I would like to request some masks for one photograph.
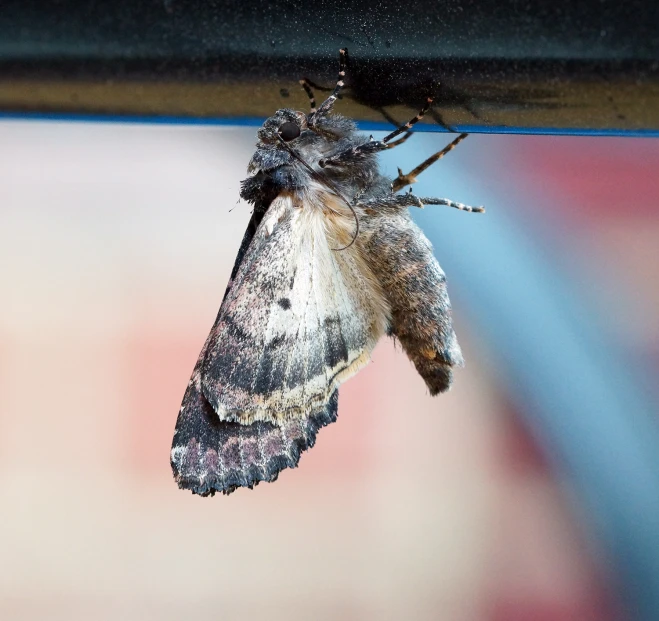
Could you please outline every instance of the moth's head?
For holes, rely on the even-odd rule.
[[[301,135],[302,131],[307,130],[307,115],[302,112],[289,109],[280,109],[271,117],[267,119],[257,133],[259,144],[256,146],[275,144],[280,144],[280,138],[286,142],[290,142]]]
[[[248,172],[255,172],[260,170],[265,172],[293,162],[293,157],[287,149],[282,145],[282,141],[286,143],[294,142],[307,128],[307,117],[304,113],[288,109],[280,109],[272,116],[267,119],[257,133],[258,142],[257,149],[249,163]]]
[[[250,162],[248,172],[253,173],[259,171],[267,172],[285,165],[295,163],[296,159],[291,150],[312,166],[335,147],[338,140],[354,132],[355,126],[351,121],[339,115],[325,115],[316,119],[317,112],[308,115],[303,112],[290,109],[280,109],[274,115],[267,119],[257,133],[257,149]]]

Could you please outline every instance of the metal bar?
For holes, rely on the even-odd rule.
[[[464,0],[384,0],[375,4],[366,0],[303,3],[298,0],[165,0],[161,3],[120,0],[110,3],[76,0],[4,0],[0,17],[0,112],[13,115],[36,114],[141,118],[172,121],[196,119],[221,122],[263,119],[279,107],[306,107],[306,99],[297,82],[301,76],[329,86],[334,81],[339,47],[351,49],[347,93],[342,112],[360,121],[383,122],[383,110],[395,118],[405,118],[432,93],[436,98],[434,117],[426,115],[426,128],[491,132],[659,134],[659,4],[651,0],[634,0],[624,3],[563,0],[527,2],[516,0],[481,0],[475,5]]]

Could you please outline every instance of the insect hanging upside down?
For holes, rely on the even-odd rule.
[[[242,182],[241,197],[254,206],[219,313],[196,364],[179,412],[171,454],[172,467],[178,486],[204,496],[275,480],[283,469],[297,466],[301,452],[313,446],[319,429],[337,419],[338,386],[366,365],[378,340],[385,334],[396,337],[433,395],[450,388],[453,367],[464,364],[453,328],[444,273],[435,259],[429,241],[411,219],[407,207],[444,205],[478,213],[484,210],[446,200],[396,192],[414,181],[417,175],[467,137],[463,134],[407,175],[400,173],[393,182],[378,173],[377,153],[401,143],[431,105],[431,98],[416,117],[378,142],[359,133],[350,119],[331,113],[345,76],[347,52],[341,49],[338,81],[331,95],[317,108],[309,84],[302,82],[312,104],[309,114],[281,108],[258,131],[258,146],[247,168],[251,176]]]

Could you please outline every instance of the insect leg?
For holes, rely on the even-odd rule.
[[[443,149],[428,158],[410,172],[404,175],[399,167],[399,174],[392,184],[392,191],[396,192],[406,186],[416,182],[416,177],[430,166],[452,150],[469,135],[465,133],[462,133],[448,145]]]
[[[365,155],[374,153],[400,145],[408,139],[411,134],[410,128],[421,120],[432,104],[432,98],[428,97],[426,104],[422,110],[412,119],[399,127],[388,135],[382,141],[371,140],[358,146],[347,149],[334,155],[319,161],[320,167],[333,166],[338,166],[348,164],[360,159]],[[405,136],[400,139],[390,142],[394,138],[405,132]]]
[[[384,119],[393,125],[394,127],[398,127],[401,124],[389,114],[384,107],[373,108],[382,115]],[[404,143],[412,134],[412,132],[408,130],[403,137],[388,144],[389,148],[392,148],[399,145]]]
[[[410,138],[413,133],[413,132],[409,131],[406,133],[400,138],[392,142],[388,143],[387,147],[392,148],[401,144],[402,144]]]
[[[471,206],[456,202],[445,198],[419,197],[410,192],[400,194],[392,194],[375,198],[360,202],[359,207],[363,209],[370,209],[417,207],[422,208],[426,205],[439,205],[446,206],[474,213],[483,213],[486,209],[481,206]]]
[[[318,164],[322,168],[329,166],[341,166],[353,164],[355,162],[361,160],[367,155],[392,148],[406,141],[412,133],[408,131],[403,137],[388,144],[382,141],[377,140],[373,140],[372,135],[369,141],[347,149],[329,157],[319,160]]]
[[[329,96],[320,106],[316,112],[314,112],[309,121],[309,125],[314,126],[316,119],[321,118],[331,111],[340,91],[344,85],[344,78],[346,73],[347,57],[348,54],[347,49],[343,48],[339,51],[339,72],[337,82],[332,92]]]
[[[425,105],[419,112],[415,117],[386,136],[382,141],[385,144],[390,142],[394,138],[404,132],[409,130],[414,125],[424,117],[426,112],[428,111],[433,101],[433,97],[428,97]]]
[[[427,197],[421,198],[414,196],[416,200],[415,205],[422,207],[426,205],[439,205],[446,206],[473,213],[484,213],[486,209],[482,206],[471,206],[457,202],[444,198],[437,198]],[[417,205],[420,199],[421,205]],[[411,193],[407,193],[412,196]]]
[[[311,83],[305,78],[298,81],[301,85],[308,97],[310,102],[310,114],[314,114],[317,111],[316,106],[316,102],[314,94],[312,88]]]

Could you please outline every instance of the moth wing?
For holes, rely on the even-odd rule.
[[[257,421],[273,422],[308,417],[326,405],[340,383],[368,362],[372,349],[385,328],[385,312],[377,295],[373,295],[374,279],[358,253],[333,250],[332,224],[319,207],[297,203],[291,195],[282,195],[273,201],[255,233],[232,282],[210,335],[206,354],[200,370],[202,392],[221,420],[246,423]]]
[[[315,394],[321,397],[318,404],[307,402],[305,416],[275,421],[259,420],[246,424],[221,419],[215,410],[221,393],[213,390],[224,378],[212,373],[232,368],[216,361],[227,332],[235,331],[241,326],[226,321],[226,316],[233,318],[237,308],[244,317],[255,297],[240,293],[245,288],[262,287],[261,298],[272,301],[280,283],[287,283],[291,298],[299,299],[301,289],[294,284],[298,278],[295,263],[309,248],[298,248],[297,259],[292,253],[286,261],[279,262],[279,273],[273,273],[268,260],[258,263],[257,258],[272,255],[277,248],[295,248],[300,242],[300,233],[308,232],[301,223],[291,222],[289,229],[277,226],[294,217],[289,212],[291,204],[273,204],[264,219],[263,211],[255,210],[242,242],[218,316],[199,357],[186,391],[178,417],[171,452],[171,463],[175,479],[180,487],[204,496],[218,492],[229,493],[241,486],[251,487],[261,481],[274,481],[282,469],[296,466],[303,451],[313,446],[319,429],[337,419],[338,390],[330,388],[332,380],[315,392],[301,390],[302,396]],[[289,370],[301,367],[307,374],[298,373],[304,380],[323,361],[341,359],[343,371],[350,368],[347,341],[359,349],[364,341],[368,346],[371,342],[363,336],[366,326],[372,327],[369,321],[347,322],[339,321],[346,313],[337,313],[334,321],[324,322],[323,349],[315,348],[316,356],[307,354],[300,345],[288,350],[303,356],[304,365],[290,366]],[[329,269],[344,270],[343,275],[352,281],[357,279],[356,270],[365,268],[341,255],[338,264],[329,263]],[[311,299],[302,319],[306,321],[303,332],[295,330],[296,336],[309,344],[306,328],[320,325],[309,323],[313,308]],[[312,277],[319,261],[327,262],[326,252],[311,252],[313,261],[303,273]],[[247,353],[251,347],[246,335],[254,336],[253,328],[245,331],[245,339],[239,343]],[[357,292],[355,306],[368,309],[363,293]],[[284,386],[292,386],[297,376],[288,374]],[[270,285],[261,275],[264,271],[275,280]],[[327,285],[326,279],[316,278],[316,286]],[[267,244],[274,244],[267,255],[262,254]],[[210,385],[204,389],[204,372]],[[307,284],[306,291],[310,294],[315,288]],[[275,311],[288,305],[277,303]],[[326,373],[314,376],[327,380]],[[254,306],[261,306],[258,294]],[[274,411],[269,413],[269,418],[277,418]],[[353,326],[354,332],[348,332],[348,325]],[[345,356],[340,342],[345,342]],[[354,339],[354,334],[362,334],[361,338]],[[208,356],[214,345],[215,354]],[[339,330],[343,341],[337,340]]]
[[[213,408],[203,395],[201,387],[201,370],[210,338],[202,350],[187,388],[178,417],[171,453],[171,463],[175,480],[181,488],[203,496],[213,495],[217,492],[230,493],[239,487],[252,487],[262,481],[270,482],[276,480],[281,470],[297,466],[302,452],[314,445],[319,428],[337,420],[338,391],[334,391],[327,403],[313,412],[305,420],[293,419],[278,425],[262,421],[254,422],[248,425],[220,420]]]

